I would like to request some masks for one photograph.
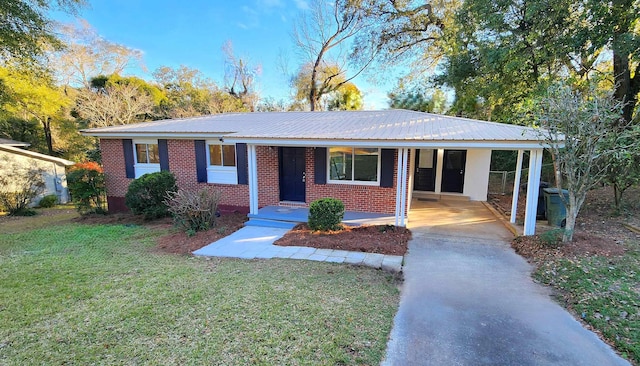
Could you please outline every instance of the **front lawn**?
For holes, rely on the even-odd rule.
[[[166,232],[138,226],[114,225],[90,225],[69,222],[47,227],[7,233],[0,222],[0,338],[0,364],[15,365],[42,364],[218,364],[233,365],[256,364],[378,364],[383,357],[387,339],[398,303],[399,292],[391,275],[374,269],[307,261],[210,259],[164,254],[156,249],[155,239]]]
[[[624,356],[636,364],[640,364],[640,249],[636,241],[630,245],[626,254],[622,256],[610,257],[599,256],[566,258],[562,257],[551,259],[542,264],[534,274],[535,278],[557,290],[563,303],[599,333]]]

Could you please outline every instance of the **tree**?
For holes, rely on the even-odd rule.
[[[622,196],[627,189],[640,184],[640,125],[635,125],[621,130],[613,128],[609,136],[607,149],[611,149],[615,151],[605,160],[606,172],[605,182],[613,187],[614,201],[616,211],[619,212],[622,204]]]
[[[162,115],[166,118],[180,118],[210,114],[237,111],[248,111],[241,100],[220,89],[213,81],[203,75],[199,70],[181,66],[177,69],[164,66],[157,69],[153,74],[154,79],[162,88],[167,98],[161,105]]]
[[[84,0],[60,0],[54,1],[40,0],[36,1],[24,0],[0,0],[0,48],[0,56],[4,59],[10,58],[18,61],[29,62],[33,61],[39,56],[43,55],[48,47],[59,48],[63,47],[53,30],[53,22],[45,15],[52,10],[61,10],[65,12],[75,14],[78,8],[84,4]]]
[[[327,110],[361,110],[363,106],[363,99],[362,94],[355,84],[351,83],[344,84],[338,89],[331,94],[327,103]]]
[[[442,49],[443,32],[452,22],[455,11],[460,5],[461,0],[442,0],[425,2],[421,1],[373,0],[351,0],[351,6],[356,6],[361,8],[368,26],[366,32],[361,32],[356,38],[356,46],[351,57],[361,62],[368,60],[368,56],[372,50],[380,51],[381,58],[386,64],[396,67],[398,63],[404,63],[408,60],[412,61],[412,74],[421,75],[426,69],[435,65],[442,55]]]
[[[392,108],[412,110],[433,113],[446,113],[446,95],[440,89],[436,89],[430,92],[425,91],[422,87],[405,88],[400,86],[388,95],[390,102],[390,107]]]
[[[152,114],[154,106],[154,102],[152,96],[143,89],[138,83],[132,82],[127,82],[127,80],[114,76],[113,80],[109,79],[105,82],[103,77],[93,79],[92,90],[85,90],[78,94],[75,109],[78,115],[89,122],[89,127],[100,127],[129,124],[142,121]]]
[[[633,112],[637,105],[640,88],[640,28],[638,24],[640,20],[640,0],[614,0],[610,1],[584,0],[579,8],[578,18],[584,26],[577,29],[576,38],[590,45],[595,50],[611,50],[613,67],[612,71],[614,83],[614,97],[620,102],[624,103],[623,112],[623,120],[627,123],[633,120]]]
[[[348,53],[344,49],[353,41],[357,35],[366,31],[368,24],[365,20],[365,14],[358,3],[347,0],[322,0],[314,3],[308,13],[303,15],[294,28],[293,37],[295,44],[303,58],[304,62],[294,80],[297,91],[306,90],[309,107],[311,111],[321,108],[321,101],[323,96],[336,90],[356,77],[372,62],[377,53],[375,49],[368,48],[359,52],[361,62],[354,72],[348,77],[346,65]]]
[[[91,80],[100,75],[106,75],[121,74],[134,63],[138,63],[140,67],[144,69],[142,62],[142,51],[109,41],[100,36],[88,22],[81,20],[79,24],[65,24],[60,26],[59,30],[66,45],[65,49],[56,53],[54,58],[53,65],[63,85],[80,86],[87,89],[91,89]]]
[[[564,195],[560,195],[567,209],[566,225],[562,241],[567,242],[572,241],[577,216],[588,192],[603,181],[607,174],[609,158],[622,148],[611,127],[618,125],[622,115],[622,105],[613,98],[611,94],[605,94],[592,88],[584,92],[571,90],[568,86],[561,84],[548,88],[548,95],[540,100],[534,107],[534,118],[541,135],[550,146],[550,150],[554,163],[557,189],[566,188],[570,194],[567,201]]]
[[[52,79],[49,75],[23,68],[13,67],[0,67],[0,76],[10,95],[10,102],[3,105],[4,109],[23,119],[36,119],[42,126],[48,153],[54,155],[53,140],[53,124],[64,116],[62,115],[66,107],[70,106],[71,101],[64,93],[62,89],[55,86]]]
[[[222,48],[225,55],[225,74],[224,78],[225,86],[225,90],[232,96],[242,101],[245,107],[251,111],[254,111],[259,97],[255,87],[255,78],[261,74],[262,69],[261,65],[251,65],[247,59],[235,56],[232,43],[231,41],[227,41]]]

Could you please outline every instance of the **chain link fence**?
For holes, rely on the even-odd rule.
[[[516,171],[490,171],[489,175],[489,179],[488,194],[512,195],[513,191]],[[541,181],[553,183],[554,179],[553,174],[553,164],[543,164],[542,170]],[[528,169],[523,168],[521,173],[520,188],[526,185],[528,178]]]

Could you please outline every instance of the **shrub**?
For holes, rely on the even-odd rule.
[[[44,196],[42,199],[40,199],[38,206],[42,208],[50,208],[55,206],[58,202],[58,196],[54,194]]]
[[[344,205],[341,200],[330,198],[322,198],[311,203],[309,211],[308,226],[313,230],[327,231],[332,230],[341,230],[342,228],[341,222],[344,215]]]
[[[125,196],[125,204],[135,215],[144,215],[144,219],[151,219],[168,216],[169,214],[168,207],[164,202],[168,193],[177,191],[175,176],[171,173],[167,171],[163,171],[144,175],[139,178],[132,181]]]
[[[36,212],[28,207],[36,197],[44,192],[45,188],[45,183],[42,177],[43,170],[34,166],[28,167],[19,164],[13,163],[6,166],[0,178],[0,209],[7,211],[9,215],[20,216],[32,216]]]
[[[559,246],[561,243],[564,230],[565,229],[555,228],[540,234],[539,233],[539,238],[542,243],[546,246],[554,248]]]
[[[67,175],[67,185],[73,201],[77,209],[81,214],[94,213],[105,213],[106,194],[105,177],[102,169],[99,164],[93,162],[77,163],[70,169]]]
[[[210,192],[205,189],[196,192],[192,191],[180,190],[176,192],[169,192],[165,201],[176,225],[191,235],[198,231],[204,231],[209,229],[215,225],[216,215],[218,203],[221,195],[219,191]]]

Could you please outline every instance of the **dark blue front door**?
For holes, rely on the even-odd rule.
[[[280,186],[280,201],[286,201],[305,202],[305,148],[299,148],[281,147],[279,152]]]

